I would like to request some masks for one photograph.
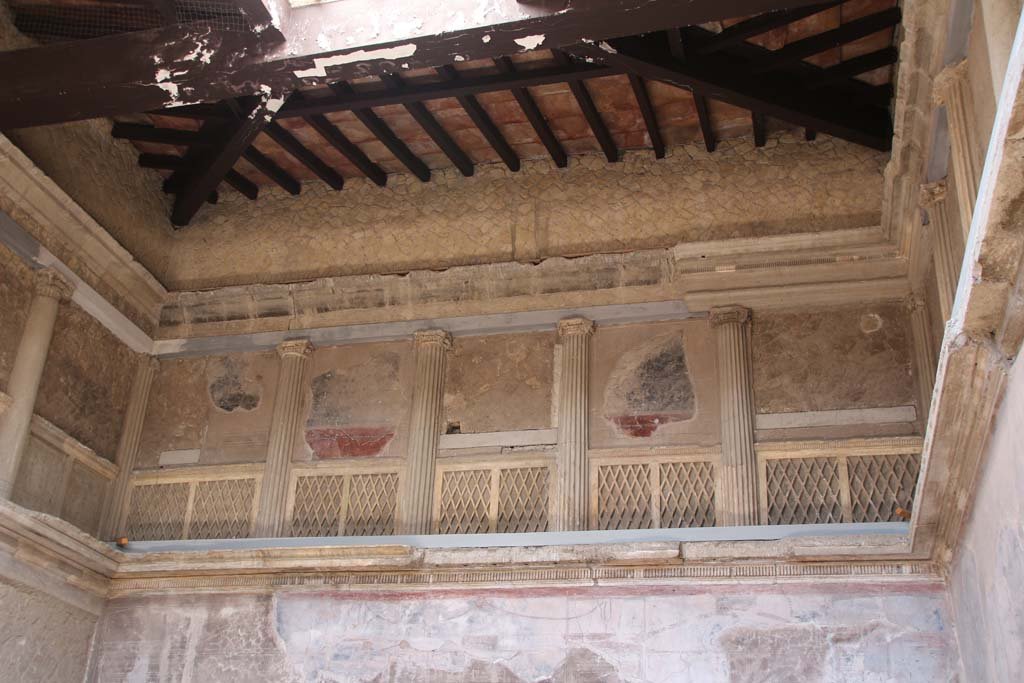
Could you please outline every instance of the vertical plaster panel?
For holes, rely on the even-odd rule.
[[[1005,398],[998,414],[974,495],[974,501],[951,567],[949,584],[951,600],[964,665],[964,680],[1009,683],[1021,680],[1024,675],[1024,603],[1021,599],[1021,587],[1024,583],[1024,404],[1024,359],[1019,355],[1012,369]]]
[[[867,307],[854,307],[812,312],[755,313],[752,324],[753,342],[755,407],[758,414],[898,406],[916,404],[910,350],[911,340],[906,309],[901,304],[884,304]]]
[[[347,345],[314,350],[306,392],[303,434],[295,454],[296,460],[309,460],[383,456],[404,456],[408,437],[407,431],[415,368],[411,342],[389,343]]]
[[[0,388],[5,390],[26,318],[33,291],[31,271],[14,253],[5,246],[0,243]]]
[[[162,452],[199,449],[201,464],[220,464],[263,461],[265,457],[279,364],[276,352],[270,351],[161,361],[150,394],[137,463],[138,468],[156,467]]]
[[[456,338],[448,359],[444,406],[446,425],[458,423],[462,433],[472,433],[540,429],[551,428],[551,411],[555,332]]]
[[[97,617],[47,595],[19,584],[0,579],[0,604],[3,608],[0,618],[0,679],[15,682],[45,681],[49,683],[78,683],[84,679],[91,640]]]
[[[706,321],[692,320],[683,322],[598,327],[595,333],[591,362],[590,431],[590,447],[595,448],[622,446],[648,446],[719,443],[719,408],[715,340]]]
[[[95,472],[75,462],[72,467],[62,506],[61,517],[89,534],[96,535],[109,489],[108,481]]]
[[[505,683],[621,683],[645,681],[805,681],[812,683],[897,680],[905,683],[955,681],[958,661],[941,583],[831,583],[821,584],[752,584],[568,589],[548,588],[378,593],[330,591],[279,591],[273,594],[158,595],[112,599],[100,623],[87,680],[110,682],[129,680],[398,681],[405,683],[454,683],[494,681]]]
[[[35,437],[31,437],[24,457],[18,472],[12,496],[12,501],[26,508],[58,516],[62,509],[61,487],[64,471],[64,466],[67,456],[59,450]]]

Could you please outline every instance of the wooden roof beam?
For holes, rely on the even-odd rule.
[[[701,93],[691,90],[698,121],[707,152],[711,153],[716,149],[717,141],[714,132],[707,100]],[[680,63],[687,61],[687,47],[683,39],[682,32],[677,28],[666,30],[666,36],[672,57]]]
[[[403,104],[407,111],[462,174],[466,177],[472,176],[474,172],[473,162],[457,144],[429,111],[422,102],[408,102]],[[400,90],[406,87],[401,78],[394,74],[384,74],[380,78],[394,90]]]
[[[563,168],[567,166],[567,155],[560,142],[554,134],[532,96],[525,87],[513,87],[511,92],[536,133],[541,142],[545,147],[557,167]],[[494,61],[502,73],[510,75],[516,73],[516,68],[509,57],[504,56]]]
[[[520,168],[520,161],[517,155],[484,108],[473,95],[463,95],[456,98],[456,99],[490,145],[510,170],[516,173]],[[449,81],[457,82],[460,78],[457,71],[450,65],[439,67],[438,72]]]
[[[615,65],[648,79],[666,82],[744,108],[880,150],[889,150],[892,140],[892,124],[886,108],[860,102],[850,97],[823,97],[821,93],[800,92],[800,83],[794,83],[785,75],[769,77],[750,78],[744,68],[726,69],[723,64],[679,62],[672,56],[665,35],[651,34],[647,36],[610,41],[611,52],[595,45],[582,44],[572,48],[572,52],[582,57]]]
[[[173,25],[93,39],[0,52],[0,73],[4,73],[4,87],[0,91],[0,130],[132,113],[254,95],[268,87],[274,92],[292,90],[298,78],[305,84],[322,83],[406,69],[432,68],[462,60],[491,59],[524,51],[523,40],[529,40],[539,48],[556,49],[588,40],[595,41],[781,9],[820,4],[814,0],[590,0],[584,3],[565,0],[532,4],[509,0],[406,0],[345,2],[289,7],[276,0],[280,29],[259,17],[272,15],[260,0],[238,0],[253,24],[253,32],[221,31],[208,24]]]
[[[812,5],[793,10],[775,11],[756,16],[728,27],[709,39],[691,48],[694,55],[706,55],[745,41],[750,38],[787,25],[841,4],[843,0]]]
[[[608,161],[613,163],[619,161],[619,152],[612,138],[597,109],[589,92],[581,81],[570,81],[568,84],[571,92],[576,100],[593,134],[597,140]],[[562,64],[569,64],[571,60],[566,54],[560,51],[554,51],[555,59]]]
[[[415,155],[401,139],[397,137],[387,124],[369,108],[352,109],[352,112],[357,118],[374,136],[378,138],[399,161],[405,165],[407,169],[423,182],[428,182],[431,177],[430,169]],[[346,95],[350,94],[354,91],[348,83],[341,82],[330,85],[338,94]]]
[[[272,121],[268,123],[264,131],[268,136],[316,175],[335,190],[343,190],[344,182],[343,177],[306,147],[293,135],[277,123]]]
[[[655,156],[658,159],[665,157],[665,146],[661,135],[656,116],[643,79],[633,74],[628,75],[630,84],[644,120]]]

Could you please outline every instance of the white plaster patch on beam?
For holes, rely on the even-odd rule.
[[[442,329],[456,336],[482,336],[546,330],[553,330],[559,320],[570,317],[584,317],[594,321],[598,326],[687,319],[692,316],[687,306],[678,300],[635,304],[622,304],[501,314],[429,319],[257,333],[181,339],[156,340],[153,345],[153,354],[162,357],[194,356],[271,349],[284,340],[295,338],[308,338],[315,346],[329,346],[410,339],[416,331],[428,329]]]
[[[181,449],[161,452],[158,459],[158,465],[161,467],[198,464],[200,456],[200,449]]]
[[[398,60],[410,57],[416,52],[417,47],[413,42],[388,48],[365,50],[360,49],[350,53],[336,55],[324,58],[314,58],[314,68],[294,71],[295,76],[299,78],[306,78],[327,77],[326,68],[336,66],[358,62],[377,60]]]
[[[756,419],[756,428],[760,430],[852,425],[904,423],[914,422],[917,418],[916,406],[911,405],[882,408],[850,409],[764,414],[757,414]]]
[[[543,34],[537,34],[533,35],[530,35],[515,39],[512,41],[527,51],[535,49],[541,45],[545,40],[546,36]]]
[[[439,448],[443,450],[453,450],[486,447],[509,447],[551,445],[557,443],[557,429],[538,429],[534,430],[526,430],[495,432],[456,434],[441,434]]]
[[[153,339],[119,311],[61,261],[26,232],[4,212],[0,211],[0,241],[8,246],[33,269],[52,268],[56,270],[75,286],[71,300],[106,328],[123,343],[135,352],[148,354],[152,351]]]

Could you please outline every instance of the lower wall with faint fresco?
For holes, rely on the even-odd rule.
[[[428,592],[353,592],[295,589],[258,593],[158,595],[114,598],[100,619],[87,680],[108,682],[132,680],[418,682],[567,682],[610,683],[640,681],[901,681],[905,683],[955,680],[959,662],[942,583],[924,579],[875,582],[759,583],[632,587],[547,588],[492,590],[432,590]]]

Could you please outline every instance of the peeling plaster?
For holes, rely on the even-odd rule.
[[[546,37],[544,34],[537,34],[523,37],[523,38],[514,39],[514,42],[525,50],[531,50],[535,49],[543,43]]]
[[[482,36],[481,41],[486,44],[490,42],[491,41],[491,37],[488,33],[487,35]]]
[[[314,68],[294,71],[295,77],[302,78],[326,77],[326,67],[337,66],[357,62],[371,60],[392,60],[410,57],[415,53],[417,47],[414,42],[389,48],[384,48],[373,50],[358,50],[354,52],[323,58],[314,58]]]

